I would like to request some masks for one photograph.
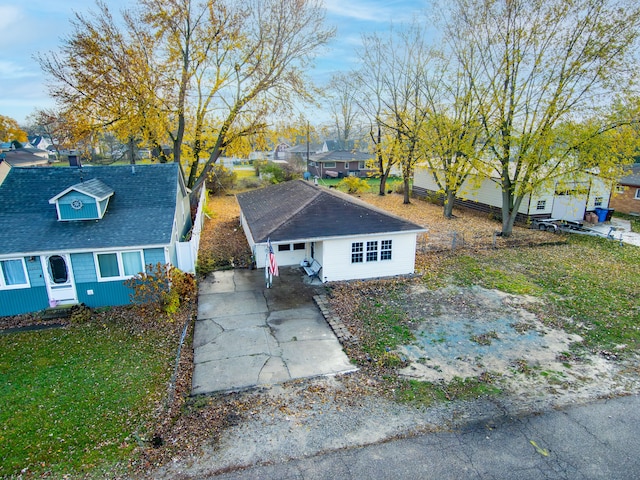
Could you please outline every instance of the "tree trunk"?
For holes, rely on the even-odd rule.
[[[405,175],[403,180],[404,186],[404,197],[403,204],[410,204],[410,195],[409,197],[410,190],[410,184],[409,177]]]
[[[455,194],[451,189],[447,189],[445,195],[443,210],[443,214],[445,218],[449,219],[453,218],[453,210],[455,199]]]
[[[502,230],[501,235],[504,237],[510,237],[513,231],[518,211],[524,197],[522,195],[516,196],[510,191],[503,188],[502,197],[503,195],[502,214]]]
[[[387,175],[386,173],[382,173],[380,177],[379,194],[380,196],[384,196],[386,193],[386,189]]]

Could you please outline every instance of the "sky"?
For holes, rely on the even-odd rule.
[[[71,32],[70,21],[76,12],[84,14],[96,9],[94,0],[51,0],[7,1],[0,0],[0,115],[11,117],[21,124],[37,109],[53,107],[53,101],[48,97],[45,85],[45,76],[34,56],[58,51],[64,38]],[[333,71],[348,70],[357,60],[355,52],[363,32],[387,31],[392,23],[400,23],[411,20],[413,16],[426,8],[428,0],[325,0],[324,4],[327,11],[327,25],[337,27],[336,36],[316,60],[316,67],[309,75],[318,83],[326,82]],[[135,0],[105,0],[112,13],[135,4]]]

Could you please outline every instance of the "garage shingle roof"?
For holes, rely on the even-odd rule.
[[[170,243],[176,204],[179,171],[177,164],[159,164],[155,165],[135,165],[135,174],[130,166],[106,166],[86,167],[81,170],[74,167],[52,167],[12,168],[0,186],[0,255],[5,254],[87,249],[131,247],[147,245],[166,245]],[[66,189],[84,181],[96,186],[95,179],[114,190],[107,211],[102,219],[66,222],[57,221],[56,206],[48,201]]]
[[[341,236],[352,236],[399,232],[425,232],[423,227],[371,206],[348,195],[327,189],[302,180],[296,180],[243,193],[236,196],[255,243],[264,243],[270,238],[272,242],[290,241]]]

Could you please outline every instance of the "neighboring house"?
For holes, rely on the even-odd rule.
[[[606,182],[596,175],[586,173],[577,181],[556,182],[553,187],[545,188],[525,196],[521,204],[516,218],[518,222],[525,223],[536,218],[550,218],[577,221],[584,220],[586,212],[594,212],[596,208],[608,209],[611,189]],[[455,199],[457,205],[485,212],[490,212],[501,215],[502,195],[500,184],[490,179],[482,179],[469,177],[463,184],[459,191],[459,198]],[[439,189],[434,178],[433,170],[426,167],[420,167],[415,169],[413,185],[413,194],[417,196],[437,196]]]
[[[314,259],[322,267],[318,277],[323,281],[336,281],[382,277],[414,273],[417,235],[426,231],[423,227],[373,207],[348,195],[301,180],[295,180],[236,195],[241,211],[241,223],[259,269],[265,266],[268,239],[270,240],[279,266],[298,265],[304,262],[312,263]]]
[[[173,163],[159,165],[107,166],[79,168],[65,167],[24,168],[3,166],[0,172],[0,309],[0,316],[39,311],[50,306],[83,303],[90,307],[118,305],[129,303],[131,290],[123,284],[125,280],[145,270],[145,265],[176,263],[176,245],[192,226],[189,199],[178,164]]]
[[[338,151],[330,151],[310,156],[307,166],[307,170],[312,176],[320,178],[341,178],[349,176],[367,177],[372,171],[369,164],[373,161],[373,157],[370,153],[344,150]]]
[[[282,142],[275,146],[273,156],[274,160],[286,160],[288,157],[287,152],[291,147],[289,144]]]
[[[48,151],[52,144],[48,139],[42,136],[39,135],[35,136],[28,137],[28,141],[31,146],[41,150],[46,150]]]
[[[640,164],[634,164],[625,171],[625,175],[619,180],[611,196],[608,206],[618,212],[627,214],[640,215]]]

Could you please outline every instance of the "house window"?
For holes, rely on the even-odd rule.
[[[625,186],[623,185],[616,185],[615,189],[616,193],[621,194],[623,194],[625,191]]]
[[[381,240],[381,245],[380,260],[391,260],[392,258],[392,240]]]
[[[335,168],[336,166],[336,162],[334,161],[330,162],[325,162],[324,165],[325,168]]]
[[[98,280],[113,280],[129,278],[144,271],[141,251],[133,251],[129,252],[124,252],[102,253],[96,254],[98,275]]]
[[[545,210],[546,206],[546,200],[538,200],[537,203],[536,210]]]
[[[367,254],[366,258],[367,262],[376,261],[378,260],[378,242],[376,241],[368,241],[367,244]]]
[[[305,243],[294,243],[293,246],[293,250],[305,250],[306,246]]]
[[[359,161],[358,165],[358,169],[361,170],[367,169],[366,168],[365,161]]]
[[[640,199],[640,188],[638,188],[637,190],[636,188],[635,196],[634,198],[636,199]]]
[[[363,261],[363,242],[353,242],[352,245],[351,262],[354,263],[362,263]]]
[[[594,201],[594,205],[595,207],[599,207],[602,206],[603,201],[603,197],[595,197]]]
[[[279,244],[278,246],[278,250],[279,252],[286,251],[290,251],[291,249],[291,245],[289,244]]]
[[[24,261],[21,257],[20,259],[12,259],[0,261],[0,288],[6,289],[17,288],[22,288],[29,287],[29,283]]]
[[[315,167],[316,166],[316,162],[314,161],[309,161],[309,166]]]

